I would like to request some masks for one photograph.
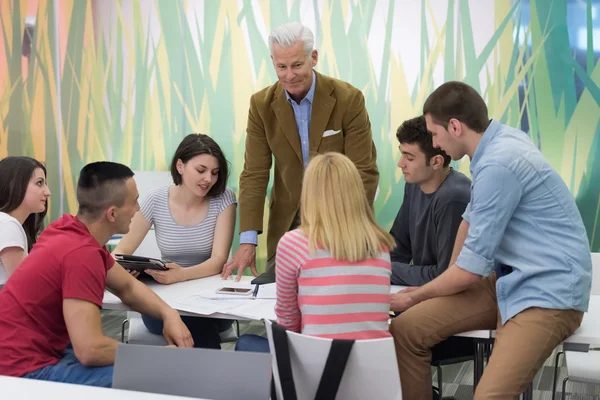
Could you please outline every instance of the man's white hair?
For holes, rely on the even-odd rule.
[[[291,23],[284,24],[274,29],[271,33],[268,39],[269,48],[272,55],[274,43],[286,48],[292,47],[297,41],[302,41],[304,45],[304,49],[307,54],[311,54],[314,46],[314,37],[312,31],[301,23],[299,22],[289,22]]]

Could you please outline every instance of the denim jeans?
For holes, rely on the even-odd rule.
[[[23,378],[85,385],[89,386],[108,387],[112,387],[113,370],[113,366],[99,367],[86,367],[77,359],[72,348],[67,348],[64,353],[62,359],[55,365],[47,366],[24,375]]]
[[[266,353],[270,353],[269,343],[267,338],[261,336],[250,334],[240,335],[235,347],[235,351],[257,352]]]
[[[233,321],[199,317],[181,316],[182,320],[188,328],[194,341],[194,347],[201,348],[207,348],[220,349],[220,339],[219,332],[226,330],[232,325]],[[154,334],[159,335],[163,335],[163,321],[142,314],[142,319],[144,324],[149,331]]]

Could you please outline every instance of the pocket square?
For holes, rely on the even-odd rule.
[[[324,132],[323,137],[326,137],[331,136],[337,134],[341,132],[341,130],[328,130]]]

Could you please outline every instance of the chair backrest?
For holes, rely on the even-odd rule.
[[[251,400],[264,400],[269,398],[270,390],[271,355],[263,353],[234,352],[211,349],[188,349],[157,346],[119,344],[117,349],[113,375],[113,388],[132,390],[144,392],[220,400],[237,400],[241,398]]]
[[[173,181],[171,176],[170,171],[134,171],[134,179],[136,183],[139,194],[140,203],[147,196],[149,192],[155,189],[166,186],[172,185]]]
[[[168,186],[173,184],[172,178],[169,171],[134,171],[134,176],[139,194],[139,202],[141,204],[149,193],[150,192],[161,187]],[[137,249],[133,254],[135,255],[160,259],[161,258],[161,254],[156,242],[156,237],[154,229],[152,227]]]
[[[335,399],[352,400],[372,399],[385,400],[398,400],[402,399],[401,389],[393,339],[389,338],[356,341],[353,346]],[[310,400],[314,399],[331,345],[333,340],[304,335],[287,331],[292,372],[298,400]],[[283,400],[273,340],[272,323],[268,320],[264,320],[269,341],[270,350],[273,355],[272,366],[276,392],[278,399]]]
[[[134,252],[133,255],[152,258],[161,259],[161,253],[156,241],[156,237],[155,230],[150,229],[138,247]]]
[[[592,270],[592,282],[591,295],[600,295],[600,253],[596,252],[597,253],[591,252],[593,272]]]

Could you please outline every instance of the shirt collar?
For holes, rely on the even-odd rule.
[[[475,167],[478,162],[482,157],[485,152],[486,147],[496,135],[499,132],[501,124],[496,120],[492,119],[489,124],[487,128],[483,134],[470,162],[470,170],[472,174]]]
[[[304,98],[303,98],[299,104],[303,102],[305,99],[309,101],[310,104],[312,104],[314,97],[316,82],[316,75],[313,69],[312,74],[312,83],[310,88],[308,92]],[[291,104],[292,101],[294,101],[290,96],[286,90],[284,90],[285,95],[288,102]]]

